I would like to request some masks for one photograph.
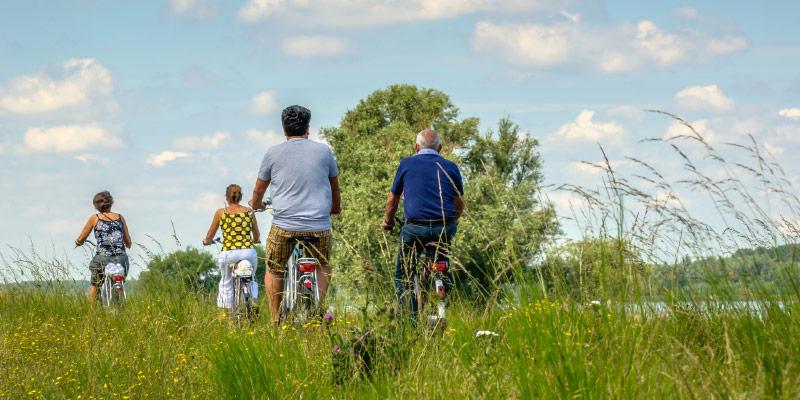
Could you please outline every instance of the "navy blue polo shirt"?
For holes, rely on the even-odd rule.
[[[463,184],[461,174],[456,164],[442,157],[434,149],[423,149],[413,156],[402,159],[397,170],[391,190],[394,195],[403,195],[404,201],[404,213],[406,218],[428,220],[452,219],[456,217],[455,200],[459,195],[463,195]]]

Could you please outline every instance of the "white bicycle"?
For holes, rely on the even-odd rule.
[[[241,326],[244,321],[255,322],[254,296],[252,287],[255,276],[255,267],[247,260],[242,260],[230,263],[226,266],[230,271],[233,280],[234,298],[233,304],[230,310],[230,314],[235,320],[238,326]],[[215,238],[213,243],[220,244],[222,242],[220,238]]]
[[[120,306],[124,305],[126,300],[125,281],[125,268],[119,263],[109,262],[104,268],[104,279],[100,289],[101,299],[104,307],[109,307],[113,305]]]
[[[303,324],[315,317],[320,304],[320,297],[317,274],[320,265],[317,258],[310,257],[310,246],[316,246],[319,241],[317,237],[307,236],[290,239],[290,243],[294,245],[291,256],[287,262],[287,267],[284,277],[284,289],[280,308],[279,323],[288,322]]]
[[[104,277],[100,287],[100,296],[103,307],[109,307],[113,305],[120,306],[124,305],[127,298],[125,287],[126,273],[125,269],[120,263],[114,262],[112,256],[112,261],[107,264],[103,267]],[[93,241],[88,239],[84,241],[93,247],[97,247]]]

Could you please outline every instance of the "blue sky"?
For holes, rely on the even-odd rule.
[[[68,246],[92,211],[91,195],[109,188],[129,221],[135,241],[152,246],[151,236],[170,248],[171,220],[184,243],[198,244],[227,184],[235,181],[250,191],[263,150],[281,140],[279,110],[289,104],[304,104],[313,111],[313,129],[337,124],[341,115],[369,93],[393,83],[410,83],[447,92],[465,116],[479,117],[485,130],[507,115],[541,141],[547,184],[596,184],[600,176],[575,161],[598,161],[601,143],[622,169],[625,155],[644,157],[679,175],[674,158],[637,143],[638,139],[682,134],[668,118],[642,113],[647,107],[671,111],[691,121],[711,144],[745,140],[750,133],[779,160],[795,183],[800,167],[794,156],[800,145],[800,28],[796,23],[800,2],[673,2],[538,0],[242,0],[238,1],[184,0],[109,2],[84,0],[4,2],[0,5],[0,179],[0,212],[7,227],[0,234],[0,245],[25,246],[29,241],[77,260],[85,255]],[[551,197],[561,211],[566,210],[570,195],[556,191]],[[701,215],[707,207],[687,193],[685,201]]]

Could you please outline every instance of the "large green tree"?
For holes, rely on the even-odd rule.
[[[555,218],[551,208],[538,202],[538,193],[541,177],[541,164],[535,140],[520,132],[517,126],[507,119],[500,121],[497,132],[479,133],[479,120],[475,118],[459,118],[459,112],[447,95],[437,90],[420,88],[410,85],[395,85],[373,93],[344,115],[339,127],[323,129],[321,133],[331,145],[339,164],[342,192],[343,214],[335,220],[335,237],[334,264],[337,271],[337,284],[345,286],[368,282],[391,288],[391,278],[397,247],[397,235],[387,235],[380,229],[386,197],[400,159],[413,155],[416,132],[432,126],[439,134],[444,145],[442,155],[460,165],[464,174],[466,211],[454,247],[454,266],[458,287],[479,294],[488,293],[514,271],[529,265],[541,246],[556,229]]]

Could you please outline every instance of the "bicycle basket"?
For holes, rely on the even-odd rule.
[[[248,260],[242,260],[232,266],[232,275],[238,277],[251,277],[253,274],[253,267]]]

